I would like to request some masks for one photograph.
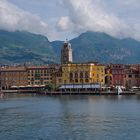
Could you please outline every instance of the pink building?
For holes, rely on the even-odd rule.
[[[124,68],[125,66],[121,64],[110,64],[110,71],[112,75],[112,85],[115,86],[124,86],[124,75],[125,77]]]

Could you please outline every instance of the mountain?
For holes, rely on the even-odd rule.
[[[56,41],[52,41],[51,44],[53,48],[53,50],[56,55],[56,56],[60,62],[61,53],[61,49],[63,45],[64,41],[60,41],[58,40]]]
[[[94,32],[88,31],[75,38],[71,40],[70,39],[71,46],[72,44],[73,53],[73,57],[75,62],[83,62],[94,61],[98,61],[102,63],[125,63],[123,64],[132,63],[140,63],[140,55],[139,57],[140,51],[140,42],[130,38],[123,39],[119,39],[108,35],[104,33]],[[51,44],[53,46],[55,54],[60,54],[60,50],[63,44],[63,42],[61,41],[55,41],[51,42]]]
[[[140,63],[140,42],[130,38],[120,39],[110,36],[104,33],[94,32],[87,31],[76,38],[75,38],[69,41],[72,45],[74,62],[79,62],[98,61],[101,63]],[[50,42],[47,37],[44,36],[22,31],[10,32],[2,30],[0,30],[0,65],[7,64],[21,64],[28,63],[39,64],[58,63],[60,62],[60,58],[61,48],[63,45],[63,41],[56,41]]]
[[[18,31],[14,32],[10,32],[2,30],[0,30],[0,50],[1,48],[0,55],[0,64],[11,64],[18,63],[16,64],[23,63],[21,64],[26,63],[43,64],[55,62],[56,60],[54,52],[48,39],[44,36],[31,33],[27,32],[22,32]]]

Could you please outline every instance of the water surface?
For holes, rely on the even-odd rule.
[[[140,140],[140,96],[50,96],[26,95],[16,95],[8,95],[2,99],[0,99],[0,140]]]

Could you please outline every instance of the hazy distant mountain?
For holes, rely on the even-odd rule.
[[[58,61],[60,61],[61,49],[63,45],[64,41],[57,41],[59,40],[51,42],[51,44],[53,48],[54,54],[55,52],[57,59],[58,57]]]
[[[130,38],[122,39],[118,39],[110,36],[104,33],[91,32],[89,31],[87,32],[82,34],[76,38],[75,38],[69,41],[72,45],[74,61],[77,62],[98,61],[102,63],[140,63],[140,42]],[[22,64],[26,62],[31,63],[37,64],[58,63],[60,62],[60,56],[61,48],[63,45],[63,41],[54,41],[50,43],[47,37],[27,32],[20,32],[18,31],[14,32],[10,32],[2,30],[0,30],[0,64],[9,64],[20,63]]]
[[[38,64],[42,64],[55,61],[55,55],[52,48],[50,43],[47,38],[41,35],[38,35],[27,32],[20,32],[18,31],[14,32],[10,32],[2,30],[0,30],[0,64],[9,64],[18,63],[22,63],[22,64],[26,62],[31,63]]]
[[[88,31],[88,32],[82,34],[78,37],[71,40],[70,41],[70,42],[72,45],[74,61],[77,62],[98,61],[102,63],[140,63],[140,42],[130,38],[122,39],[118,39],[110,36],[104,33],[92,32]],[[61,41],[54,41],[51,43],[54,49],[55,53],[60,54],[60,50],[63,44],[63,42]]]

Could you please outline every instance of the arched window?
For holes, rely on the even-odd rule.
[[[70,83],[73,83],[73,79],[70,79]]]
[[[80,83],[83,83],[83,79],[80,79]]]
[[[73,77],[73,73],[71,71],[70,73],[70,79],[74,78]]]
[[[75,78],[78,78],[78,74],[79,73],[75,72]]]
[[[83,72],[80,72],[80,78],[83,78]]]
[[[89,76],[88,72],[85,72],[85,78],[89,78]]]
[[[85,79],[85,82],[89,82],[89,80],[87,79]]]

